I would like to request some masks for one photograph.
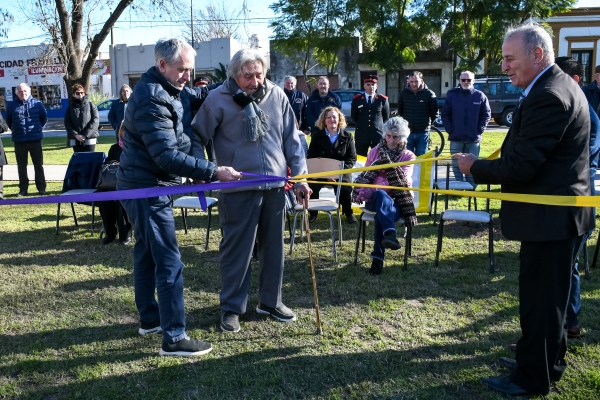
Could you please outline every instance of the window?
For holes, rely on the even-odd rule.
[[[109,111],[111,108],[113,101],[111,100],[107,100],[105,101],[104,101],[97,106],[97,110],[100,111]]]
[[[474,85],[475,89],[477,89],[481,91],[486,94],[487,97],[499,96],[501,95],[500,90],[500,82],[476,82]]]
[[[581,79],[580,83],[584,85],[589,84],[593,80],[592,75],[592,71],[594,66],[592,64],[592,56],[593,50],[571,50],[571,57],[575,59],[581,63],[583,67],[583,77],[580,77]]]
[[[523,89],[516,87],[510,82],[504,82],[504,90],[505,94],[510,95],[519,95],[519,97],[522,92],[523,94]]]

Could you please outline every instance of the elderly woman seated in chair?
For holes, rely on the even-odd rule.
[[[382,272],[385,249],[396,250],[400,249],[401,245],[396,236],[395,223],[402,217],[407,225],[415,226],[417,222],[412,192],[405,190],[374,189],[357,187],[353,192],[353,200],[360,203],[364,200],[366,209],[371,212],[375,212],[374,221],[375,221],[374,248],[371,254],[372,262],[370,271],[371,275],[378,275]],[[406,149],[407,140],[410,133],[407,121],[400,117],[392,117],[384,125],[385,136],[378,145],[369,152],[365,166],[382,165],[382,169],[362,172],[356,179],[355,183],[402,187],[412,187],[412,179],[413,165],[407,165],[399,167],[385,168],[386,164],[410,161],[416,158],[414,153]]]

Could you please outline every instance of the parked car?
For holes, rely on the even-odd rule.
[[[117,100],[113,98],[114,99],[109,99],[104,101],[97,105],[98,112],[99,118],[99,127],[111,127],[111,126],[108,120],[108,114],[112,105],[114,100]]]
[[[492,119],[499,125],[504,125],[510,127],[512,123],[513,112],[518,103],[521,94],[523,89],[513,86],[510,80],[507,76],[498,76],[496,77],[484,77],[475,79],[474,87],[484,93],[488,98],[491,110]],[[439,127],[443,125],[441,119],[441,110],[446,98],[438,98],[438,106],[440,113],[434,124]]]
[[[361,91],[353,89],[336,89],[338,90],[331,90],[340,97],[342,104],[342,112],[344,115],[348,124],[353,124],[354,122],[351,117],[351,104],[353,97],[359,94],[361,94],[365,91]]]

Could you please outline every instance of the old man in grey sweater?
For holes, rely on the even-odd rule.
[[[229,165],[242,172],[276,176],[286,176],[287,166],[291,168],[292,176],[306,173],[307,169],[295,123],[295,115],[283,90],[264,78],[266,60],[254,49],[243,49],[234,54],[227,71],[228,77],[221,88],[211,91],[192,124],[202,143],[207,143],[212,139],[218,165]],[[250,285],[252,251],[256,241],[260,268],[258,313],[271,316],[282,322],[290,322],[296,320],[295,314],[283,304],[281,292],[284,260],[284,181],[220,191],[219,199],[219,215],[223,233],[219,255],[222,286],[220,295],[221,313],[221,329],[225,332],[236,332],[240,330],[239,315],[245,313]],[[297,183],[296,194],[300,202],[307,202],[311,191],[305,183]]]

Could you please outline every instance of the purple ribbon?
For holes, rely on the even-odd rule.
[[[137,199],[169,195],[176,195],[194,192],[201,192],[215,190],[230,189],[284,181],[288,178],[247,173],[243,173],[244,176],[251,176],[256,178],[230,182],[218,182],[188,185],[166,186],[103,192],[97,192],[86,194],[67,195],[47,196],[41,197],[0,200],[0,205],[44,204],[96,202],[119,200]],[[206,200],[204,196],[204,205],[206,208]]]

